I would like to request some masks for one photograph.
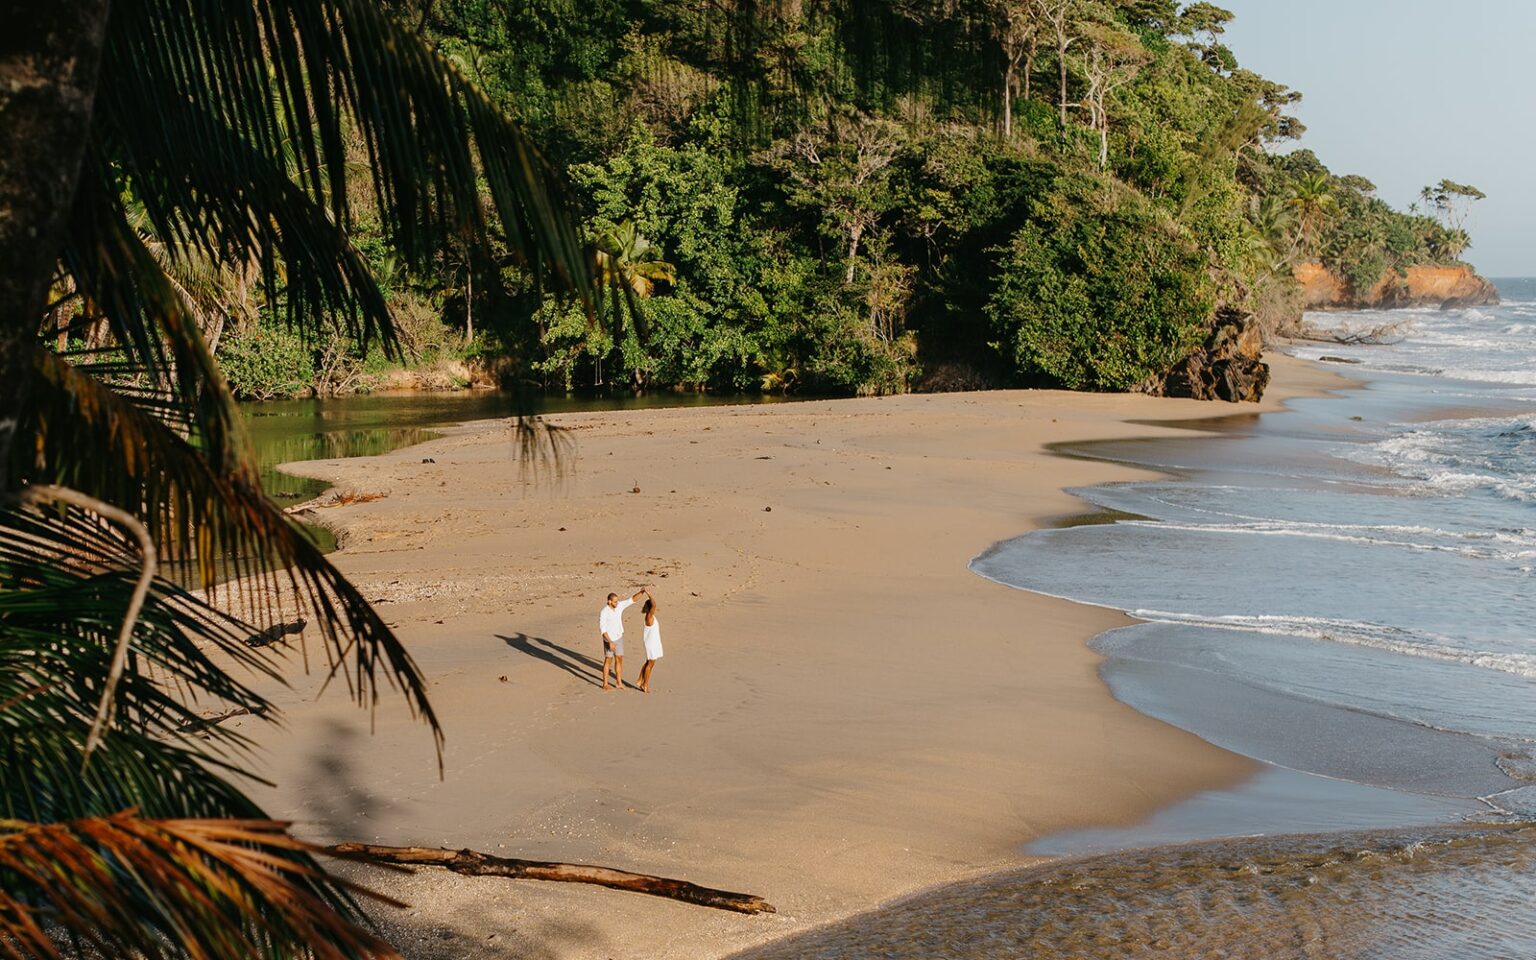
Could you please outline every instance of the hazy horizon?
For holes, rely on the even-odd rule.
[[[1222,0],[1236,16],[1225,38],[1241,65],[1305,94],[1295,112],[1308,127],[1298,146],[1311,149],[1337,174],[1362,174],[1378,186],[1378,197],[1405,210],[1423,186],[1445,178],[1476,185],[1489,196],[1474,206],[1466,224],[1474,243],[1466,256],[1486,277],[1536,277],[1536,190],[1527,171],[1536,152],[1536,108],[1529,91],[1536,89],[1536,4],[1505,0],[1476,0],[1455,11],[1427,0],[1367,3],[1362,0],[1297,0],[1281,5],[1268,0]]]

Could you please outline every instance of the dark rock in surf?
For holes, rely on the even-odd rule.
[[[1166,373],[1152,378],[1142,386],[1142,391],[1152,395],[1235,402],[1259,402],[1270,378],[1269,366],[1261,360],[1262,335],[1253,316],[1231,308],[1224,308],[1217,311],[1205,341]]]

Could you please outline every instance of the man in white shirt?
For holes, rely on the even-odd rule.
[[[609,689],[608,674],[610,662],[615,665],[614,673],[615,689],[622,689],[623,629],[622,615],[624,610],[640,599],[645,593],[643,588],[630,598],[621,600],[618,594],[610,593],[600,614],[599,626],[603,644],[603,664],[602,687],[605,691]]]

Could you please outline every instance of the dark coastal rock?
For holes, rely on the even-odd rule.
[[[1251,315],[1228,307],[1216,312],[1209,334],[1203,344],[1167,372],[1143,385],[1143,390],[1151,395],[1235,402],[1259,402],[1270,378],[1269,366],[1261,360],[1262,336],[1258,324]]]

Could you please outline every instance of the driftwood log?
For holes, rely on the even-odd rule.
[[[388,846],[348,842],[325,848],[324,852],[340,857],[397,865],[441,867],[466,876],[488,876],[591,884],[668,898],[713,908],[751,914],[777,912],[772,905],[758,896],[708,888],[684,881],[590,865],[536,861],[498,857],[467,849],[457,850]]]

